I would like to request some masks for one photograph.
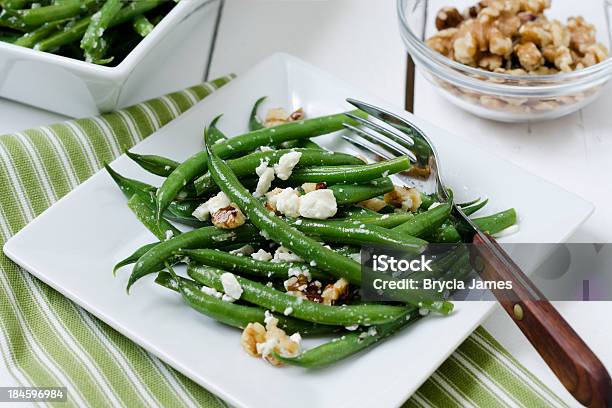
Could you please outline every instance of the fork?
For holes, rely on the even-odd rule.
[[[421,130],[405,119],[393,113],[367,103],[352,99],[346,99],[350,103],[376,120],[364,119],[354,115],[349,115],[359,125],[343,124],[353,133],[342,136],[345,140],[381,158],[389,159],[396,156],[407,155],[419,170],[417,174],[428,176],[423,180],[419,180],[419,188],[426,193],[435,193],[441,201],[453,203],[452,213],[469,234],[471,264],[483,279],[490,281],[512,281],[511,294],[506,290],[492,290],[498,301],[568,391],[584,406],[601,408],[612,407],[612,382],[606,369],[599,359],[512,259],[491,236],[481,231],[452,199],[443,182],[438,154],[433,144]]]

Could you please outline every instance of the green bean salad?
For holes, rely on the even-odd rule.
[[[362,245],[384,245],[418,253],[430,243],[460,243],[462,239],[461,225],[451,215],[451,206],[413,188],[394,184],[392,175],[411,171],[411,164],[407,156],[368,164],[364,158],[346,153],[329,151],[319,146],[312,138],[342,130],[343,124],[354,122],[344,113],[307,119],[302,109],[289,114],[282,109],[270,109],[262,122],[257,113],[264,98],[255,102],[249,120],[247,133],[229,138],[217,127],[221,117],[215,118],[204,130],[203,149],[182,162],[159,156],[128,152],[128,156],[143,169],[164,179],[159,188],[122,176],[106,165],[107,171],[127,197],[129,208],[157,240],[139,248],[115,266],[113,272],[132,264],[127,291],[142,277],[156,273],[155,283],[178,293],[187,305],[208,317],[241,330],[241,345],[245,352],[275,365],[288,364],[311,368],[329,365],[374,345],[418,320],[430,312],[446,315],[452,312],[452,303],[445,299],[427,301],[404,290],[393,303],[367,302],[360,299],[361,272],[360,249]],[[516,212],[511,209],[488,217],[473,218],[476,225],[490,234],[498,233],[516,224]],[[451,252],[435,262],[454,278],[467,276],[471,270],[468,252]],[[302,336],[334,336],[333,340],[308,350],[302,350]],[[460,204],[470,216],[486,205],[487,200]],[[187,276],[179,276],[173,267],[181,263],[187,264]],[[352,111],[354,115],[366,117],[362,111]],[[178,223],[188,228],[177,229]]]
[[[118,65],[175,5],[175,1],[155,0],[39,0],[35,1],[23,0],[0,0],[0,41],[102,65]]]

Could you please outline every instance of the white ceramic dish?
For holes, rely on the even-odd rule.
[[[127,296],[125,286],[129,272],[123,269],[115,279],[111,273],[112,266],[138,246],[154,239],[135,218],[127,207],[125,199],[106,172],[100,172],[50,208],[6,243],[4,251],[14,261],[189,377],[234,405],[251,408],[292,407],[397,407],[410,396],[492,310],[494,304],[489,302],[459,303],[453,316],[447,318],[431,317],[393,337],[378,347],[327,369],[310,372],[295,367],[278,369],[247,355],[239,345],[240,331],[222,326],[188,308],[175,294],[153,284],[151,276],[140,281]],[[202,126],[219,113],[225,113],[220,127],[229,135],[244,132],[252,103],[263,94],[268,96],[268,106],[283,106],[288,109],[303,107],[310,117],[349,109],[345,97],[361,98],[408,116],[432,138],[440,152],[448,181],[460,199],[488,196],[492,201],[491,212],[514,205],[519,211],[522,225],[519,233],[505,238],[505,242],[561,242],[591,214],[593,208],[591,204],[517,167],[468,144],[463,140],[385,104],[373,96],[345,84],[303,62],[285,55],[275,55],[202,102],[181,117],[138,145],[135,151],[164,155],[181,161],[201,148]],[[149,181],[160,181],[148,176],[126,157],[122,156],[111,165],[121,173]],[[337,149],[348,148],[340,144],[336,134],[317,139],[323,145]]]
[[[116,67],[107,67],[0,42],[0,96],[72,117],[86,117],[128,106],[141,101],[202,82],[208,62],[221,0],[181,0],[146,38]]]

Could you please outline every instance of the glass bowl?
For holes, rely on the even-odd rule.
[[[595,65],[575,72],[548,75],[527,75],[521,76],[490,72],[456,62],[429,48],[424,41],[436,32],[435,21],[438,10],[445,6],[454,6],[461,11],[476,4],[477,0],[458,1],[442,0],[397,0],[401,35],[409,53],[425,78],[447,99],[461,108],[481,117],[504,122],[522,122],[554,119],[571,113],[584,107],[599,96],[612,76],[612,58]],[[587,3],[562,0],[552,0],[552,7],[544,12],[550,19],[555,18],[565,23],[570,16],[582,16],[597,28],[597,41],[603,43],[610,50],[611,38],[612,0],[591,0]]]

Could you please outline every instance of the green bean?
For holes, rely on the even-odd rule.
[[[421,253],[427,244],[427,241],[370,224],[365,223],[360,220],[349,222],[333,220],[313,220],[300,219],[293,221],[288,219],[288,223],[300,231],[310,236],[318,236],[325,242],[345,244],[353,244],[357,245],[372,244],[384,245],[403,249],[408,252],[417,253]]]
[[[150,208],[156,209],[156,203],[154,195],[156,190],[153,186],[142,182],[124,177],[119,174],[107,165],[104,166],[119,187],[124,193],[128,199],[137,194],[141,199],[147,203]],[[197,201],[176,201],[171,203],[166,211],[164,212],[163,217],[169,220],[178,222],[182,224],[194,227],[201,227],[210,224],[200,221],[191,215],[193,212],[201,203]]]
[[[227,302],[206,294],[201,291],[198,283],[189,279],[178,277],[172,277],[171,273],[160,272],[154,282],[160,285],[180,293],[188,305],[199,312],[224,324],[238,328],[243,329],[250,323],[258,322],[263,324],[266,317],[266,311],[260,307],[248,306]],[[279,314],[271,313],[278,321],[278,327],[289,333],[299,332],[303,336],[327,334],[338,330],[334,327],[309,323]]]
[[[452,207],[451,204],[446,203],[416,215],[411,219],[404,223],[393,228],[393,230],[399,233],[417,237],[425,237],[432,233],[436,230],[447,220],[450,215]]]
[[[336,216],[340,218],[344,218],[348,220],[352,220],[356,219],[381,216],[381,214],[369,209],[362,207],[356,206],[352,206],[339,211]]]
[[[478,198],[471,201],[462,203],[457,203],[457,206],[461,208],[469,207],[479,202],[480,202],[480,198]]]
[[[243,290],[240,300],[255,304],[270,310],[282,312],[298,319],[326,325],[351,326],[356,324],[361,325],[372,325],[386,323],[398,319],[403,319],[406,314],[410,312],[410,308],[396,306],[373,304],[365,304],[334,306],[325,305],[291,295],[241,277],[235,276]],[[224,290],[221,281],[221,276],[224,271],[208,267],[191,264],[188,267],[188,275],[196,281],[204,285],[212,287],[218,290]]]
[[[155,155],[142,155],[128,151],[125,151],[126,155],[144,169],[153,174],[163,177],[167,177],[180,163],[177,162],[171,159]]]
[[[159,244],[159,242],[152,243],[146,244],[139,248],[130,255],[116,264],[113,268],[113,275],[116,275],[116,271],[124,266],[132,264],[137,262],[139,258],[155,246]]]
[[[271,128],[267,128],[237,136],[212,146],[212,150],[221,158],[228,158],[233,155],[249,152],[259,146],[268,145],[274,145],[288,140],[305,138],[337,131],[343,129],[343,123],[353,121],[343,113],[307,120],[292,122]],[[192,156],[176,168],[173,172],[164,182],[157,192],[158,210],[159,217],[177,195],[177,193],[189,182],[207,171],[206,151],[201,151]],[[354,113],[363,116],[363,112],[355,111]]]
[[[264,128],[264,126],[261,122],[258,117],[258,110],[260,105],[265,101],[267,97],[263,97],[259,98],[255,103],[252,109],[249,120],[249,131],[254,131],[259,130]]]
[[[381,178],[362,184],[338,184],[327,187],[332,190],[338,205],[344,205],[353,204],[373,198],[384,194],[393,190],[394,188],[393,182],[388,178]]]
[[[384,228],[393,228],[414,218],[415,214],[408,212],[401,212],[390,214],[379,214],[372,211],[373,215],[357,215],[343,219],[338,219],[338,221],[344,221],[349,222],[358,221],[363,224],[376,226]]]
[[[312,369],[330,365],[355,354],[375,344],[405,327],[419,320],[422,317],[417,313],[411,313],[405,317],[383,325],[373,326],[366,330],[362,330],[344,334],[340,337],[316,347],[306,351],[294,358],[284,357],[275,352],[274,356],[284,363]]]
[[[461,242],[462,238],[453,222],[449,220],[447,220],[430,236],[426,238],[429,242],[438,243],[456,243]]]
[[[72,0],[59,4],[16,11],[17,14],[25,24],[38,27],[44,24],[44,23],[74,17],[82,13],[87,11],[96,6],[96,0]]]
[[[0,2],[0,6],[5,9],[9,9],[16,10],[22,9],[32,0],[2,0],[4,1]]]
[[[357,183],[369,181],[408,170],[410,167],[410,159],[407,157],[400,157],[390,160],[382,161],[371,164],[363,164],[355,166],[319,166],[295,169],[292,173],[289,180],[294,183],[317,182],[325,182],[329,184],[352,183]]]
[[[139,15],[132,21],[132,25],[134,29],[140,36],[144,38],[152,32],[155,27],[149,20],[145,15]]]
[[[64,30],[53,35],[37,44],[34,48],[43,51],[49,51],[58,49],[62,46],[76,41],[82,38],[87,29],[91,20],[91,15],[80,19],[75,24]],[[141,0],[134,1],[122,8],[120,12],[114,18],[109,27],[113,27],[131,20],[137,16],[157,7],[165,2],[165,0]]]
[[[476,218],[472,220],[482,231],[488,234],[495,234],[500,232],[516,224],[517,220],[517,215],[515,209],[511,209],[492,215],[480,218]]]
[[[36,29],[25,34],[15,41],[13,44],[29,48],[33,48],[38,42],[47,37],[54,32],[69,20],[58,20],[50,23],[46,23]]]
[[[321,272],[314,268],[302,263],[276,262],[262,261],[245,256],[240,256],[213,249],[196,249],[192,250],[178,250],[177,255],[185,255],[194,261],[205,265],[222,269],[234,272],[247,274],[253,276],[274,279],[288,279],[289,275],[289,270],[295,268],[303,270],[311,275],[314,279],[325,279],[330,276]]]
[[[92,56],[96,54],[96,50],[102,47],[104,40],[102,37],[105,31],[122,8],[121,0],[106,0],[102,7],[97,12],[93,14],[91,20],[81,41],[80,46],[84,50],[86,62],[91,62],[94,60]]]
[[[211,143],[215,143],[220,140],[224,140],[228,138],[218,129],[217,124],[223,115],[221,114],[214,118],[211,122],[209,127],[209,131]]]
[[[292,152],[298,152],[302,154],[296,168],[304,166],[313,166],[326,165],[330,166],[351,164],[365,164],[358,158],[348,154],[323,151],[316,149],[284,149],[268,151],[255,152],[239,158],[227,161],[227,164],[237,177],[241,178],[255,174],[255,169],[264,161],[268,161],[269,166],[276,164],[283,155]],[[209,172],[195,180],[194,185],[198,195],[210,194],[215,192],[219,189],[214,182]]]
[[[465,215],[469,216],[475,213],[481,209],[486,206],[489,200],[485,198],[485,200],[470,206],[466,206],[462,208],[462,212],[463,211]]]
[[[166,240],[181,233],[179,230],[162,217],[159,221],[156,219],[154,210],[140,195],[133,195],[128,201],[128,206],[134,213],[141,223],[160,240]]]
[[[109,174],[113,179],[119,187],[122,192],[129,198],[130,198],[135,194],[142,192],[155,192],[155,187],[137,180],[127,178],[121,175],[112,169],[109,165],[105,163],[104,167]]]
[[[180,249],[210,248],[219,247],[230,243],[249,242],[258,232],[252,225],[244,225],[240,227],[232,230],[222,230],[215,227],[204,227],[191,231],[183,233],[168,240],[162,242],[151,249],[138,260],[133,269],[128,282],[127,291],[139,279],[144,276],[162,269],[166,260],[172,256]]]
[[[205,143],[205,158],[209,163],[210,172],[215,182],[222,190],[248,217],[253,224],[276,242],[288,248],[302,258],[316,262],[318,268],[325,271],[338,278],[344,278],[353,283],[359,283],[361,279],[361,268],[359,264],[324,247],[318,242],[302,234],[267,209],[245,189],[226,163],[221,160],[212,150],[209,144]]]
[[[11,28],[9,29],[15,30],[21,32],[27,32],[32,30],[36,28],[36,27],[29,26],[25,24],[22,19],[17,16],[14,12],[7,10],[2,10],[0,13],[0,27]]]

